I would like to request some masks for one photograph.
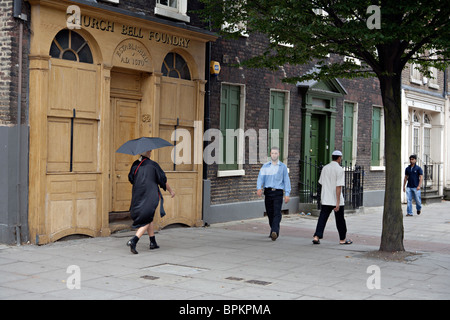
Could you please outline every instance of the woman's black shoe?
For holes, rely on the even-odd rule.
[[[155,236],[151,236],[149,237],[150,239],[150,250],[156,249],[160,248],[159,247],[156,242]]]
[[[131,247],[130,248],[130,251],[134,254],[138,254],[137,250],[136,252],[136,247],[137,243],[139,240],[139,238],[135,236],[136,237],[134,237],[127,242],[127,246]]]
[[[150,243],[150,248],[149,246],[150,250],[161,248],[156,244],[158,243]]]

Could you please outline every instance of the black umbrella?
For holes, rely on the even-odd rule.
[[[126,154],[135,155],[141,154],[147,151],[169,146],[173,146],[172,144],[165,140],[158,137],[141,137],[141,138],[130,140],[123,144],[116,152],[118,153],[122,153]]]

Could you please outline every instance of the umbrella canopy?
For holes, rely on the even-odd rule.
[[[147,151],[169,146],[173,146],[172,144],[165,140],[158,137],[141,137],[141,138],[130,140],[123,144],[116,152],[118,153],[122,153],[126,154],[135,155],[141,154]]]

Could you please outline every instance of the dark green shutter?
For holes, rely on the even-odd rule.
[[[371,151],[371,165],[374,166],[379,166],[380,164],[380,144],[381,116],[381,108],[375,107],[373,108],[372,119],[372,128]]]
[[[280,150],[280,155],[279,159],[282,160],[284,159],[284,129],[285,107],[285,100],[286,94],[283,92],[279,92],[273,91],[271,92],[270,103],[269,126],[269,142],[268,144],[269,148],[268,152],[270,157],[270,148],[272,147],[271,134],[271,129],[278,129],[279,143],[277,146]]]
[[[226,150],[227,140],[226,133],[226,129],[231,129],[235,130],[239,128],[240,110],[240,86],[222,85],[221,99],[220,112],[220,129],[223,136],[223,142],[221,146],[223,156],[222,160],[223,164],[219,165],[219,170],[234,170],[238,169],[237,158],[238,144],[237,137],[230,137],[233,141],[233,146],[232,150]],[[234,153],[233,160],[232,164],[226,164],[227,151]]]
[[[349,166],[352,159],[353,153],[353,122],[354,104],[346,102],[344,104],[344,119],[342,143],[343,149],[342,151],[343,155],[344,165],[346,161]]]

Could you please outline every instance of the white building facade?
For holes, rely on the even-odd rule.
[[[403,119],[402,140],[402,164],[405,169],[409,164],[409,156],[413,154],[417,155],[417,163],[424,171],[424,179],[422,195],[423,202],[440,201],[443,197],[445,188],[450,186],[450,173],[448,169],[450,165],[450,155],[448,146],[450,142],[450,114],[447,91],[447,82],[444,72],[432,69],[433,78],[428,78],[421,74],[413,65],[409,65],[404,71],[402,78],[402,115]],[[402,199],[406,203],[406,196],[403,192]]]

